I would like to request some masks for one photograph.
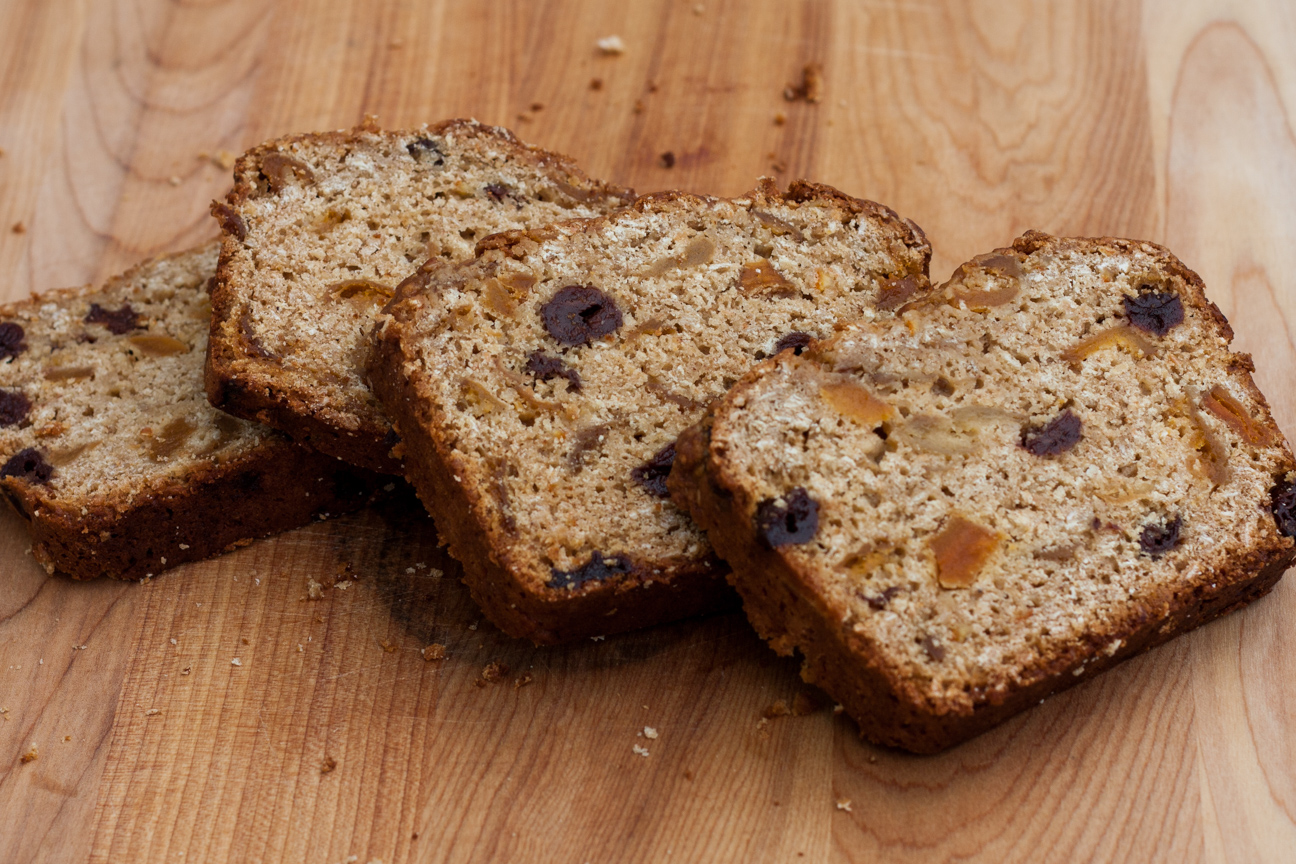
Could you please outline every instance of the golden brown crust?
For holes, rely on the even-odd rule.
[[[571,158],[521,142],[509,130],[466,119],[450,119],[421,129],[383,132],[369,121],[351,130],[288,136],[259,145],[241,156],[234,167],[235,185],[224,202],[213,202],[213,213],[222,227],[222,249],[216,277],[212,286],[212,327],[206,371],[206,389],[212,405],[235,415],[260,422],[286,433],[296,441],[359,466],[386,473],[402,474],[401,461],[390,454],[396,441],[391,426],[376,405],[332,405],[311,389],[286,379],[281,359],[259,345],[240,319],[246,309],[230,264],[246,242],[247,228],[238,212],[256,193],[256,178],[266,157],[305,142],[347,148],[378,135],[396,138],[454,133],[492,141],[508,149],[510,159],[552,175],[564,193],[579,201],[600,197],[633,200],[633,191],[589,179]]]
[[[63,501],[46,494],[42,488],[14,477],[0,479],[0,490],[28,524],[33,538],[32,554],[47,570],[80,579],[104,577],[133,580],[155,575],[176,565],[215,556],[245,542],[280,533],[326,517],[344,514],[365,505],[387,479],[286,441],[278,441],[219,464],[207,464],[180,477],[171,477],[127,501],[97,502],[84,507],[79,501]]]
[[[972,687],[969,702],[945,702],[898,674],[883,649],[857,628],[845,623],[846,610],[833,606],[822,593],[815,573],[803,572],[797,558],[760,544],[751,516],[757,504],[752,490],[730,470],[726,452],[712,439],[728,440],[730,433],[718,428],[760,382],[784,364],[814,361],[815,350],[797,360],[784,356],[764,360],[710,407],[704,418],[680,436],[668,485],[674,501],[704,527],[717,552],[734,567],[730,579],[743,597],[744,608],[757,631],[781,654],[798,650],[804,657],[803,678],[826,689],[858,722],[863,736],[877,743],[922,753],[936,752],[971,738],[1049,696],[1267,594],[1296,558],[1296,546],[1273,526],[1254,544],[1213,562],[1184,589],[1151,591],[1115,610],[1075,641],[984,687]],[[1110,250],[1120,253],[1136,250],[1152,255],[1190,288],[1184,304],[1207,312],[1226,346],[1233,333],[1217,309],[1206,297],[1201,279],[1161,246],[1117,239],[1058,239],[1032,231],[1013,244],[1016,252]],[[1231,354],[1227,363],[1254,400],[1261,425],[1275,429],[1267,404],[1251,378],[1249,357]]]

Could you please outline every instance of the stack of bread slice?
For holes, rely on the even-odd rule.
[[[1034,232],[962,266],[939,288],[928,282],[929,243],[917,225],[884,207],[805,180],[781,191],[768,181],[732,200],[671,191],[641,197],[586,177],[572,162],[474,121],[451,121],[407,132],[356,130],[285,138],[254,148],[237,162],[233,192],[212,208],[222,232],[218,265],[210,247],[149,263],[100,289],[46,297],[0,311],[0,487],[32,525],[39,559],[72,575],[137,577],[360,503],[397,473],[412,481],[486,615],[506,632],[545,645],[610,634],[723,608],[739,595],[751,622],[779,653],[801,652],[804,678],[828,690],[873,741],[926,753],[959,743],[1046,696],[1267,593],[1296,555],[1296,463],[1199,278],[1165,249],[1141,241],[1058,239]]]

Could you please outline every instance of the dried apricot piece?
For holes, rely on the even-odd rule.
[[[1201,402],[1204,407],[1223,421],[1249,444],[1261,447],[1272,446],[1276,441],[1272,431],[1255,420],[1241,403],[1235,399],[1221,385],[1214,385],[1208,393],[1202,396]]]
[[[937,534],[932,537],[929,545],[935,557],[938,582],[942,588],[968,588],[994,552],[1002,538],[1002,534],[971,521],[956,513],[948,519]]]

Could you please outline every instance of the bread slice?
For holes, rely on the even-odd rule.
[[[237,160],[233,191],[212,209],[224,229],[221,262],[212,295],[213,317],[207,388],[212,405],[281,430],[300,442],[365,467],[399,474],[400,462],[389,454],[396,441],[391,426],[361,378],[371,321],[397,285],[427,259],[470,260],[478,240],[498,231],[536,226],[563,218],[597,216],[630,202],[630,191],[589,180],[569,159],[519,142],[509,131],[468,120],[453,120],[411,131],[383,132],[369,124],[350,131],[294,136],[262,144]]]
[[[734,600],[701,530],[668,500],[665,485],[675,438],[758,359],[831,332],[838,319],[892,315],[885,309],[926,288],[929,247],[917,227],[877,204],[848,197],[828,187],[798,182],[784,195],[768,182],[744,198],[728,200],[671,192],[641,198],[629,209],[599,220],[575,221],[484,240],[474,262],[455,268],[434,262],[400,292],[381,321],[371,380],[403,439],[407,473],[465,571],[466,580],[488,617],[509,634],[545,644],[617,632],[706,611]]]
[[[1233,333],[1196,276],[1166,250],[1153,244],[1111,239],[1057,239],[1032,231],[1005,248],[962,265],[948,284],[901,308],[898,319],[860,323],[794,357],[786,353],[755,368],[681,438],[670,486],[728,562],[751,622],[778,652],[804,654],[803,676],[836,698],[874,742],[924,753],[952,746],[1052,694],[1267,593],[1293,559],[1296,528],[1296,464],[1250,376],[1251,358],[1228,351]]]
[[[359,507],[385,478],[299,446],[269,428],[225,415],[208,405],[202,387],[209,314],[206,285],[216,270],[217,247],[214,242],[195,250],[146,262],[100,287],[51,292],[0,309],[0,490],[31,527],[34,557],[48,570],[84,579],[102,576],[135,580],[319,518]]]

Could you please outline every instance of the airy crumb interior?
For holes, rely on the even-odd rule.
[[[782,359],[759,380],[734,394],[734,408],[718,416],[711,435],[738,487],[754,490],[751,519],[793,565],[813,579],[814,591],[881,655],[886,665],[937,701],[970,702],[972,691],[999,688],[1109,626],[1131,609],[1158,615],[1169,598],[1187,595],[1241,551],[1275,540],[1270,494],[1290,466],[1290,457],[1250,377],[1231,362],[1221,327],[1162,258],[1142,252],[1077,251],[1063,245],[1023,255],[1008,250],[961,269],[951,284],[903,310],[901,319],[857,326],[803,357]],[[1128,309],[1141,297],[1152,313],[1136,322]],[[1115,654],[1121,643],[1112,638],[1100,650]],[[1179,297],[1183,323],[1173,323]]]
[[[510,552],[530,578],[554,588],[607,574],[597,563],[629,558],[665,573],[711,555],[705,536],[667,497],[665,485],[677,436],[755,362],[775,352],[781,339],[803,347],[809,338],[828,336],[838,321],[892,314],[874,306],[889,279],[910,277],[925,287],[926,249],[898,219],[855,214],[828,198],[795,203],[779,197],[726,201],[685,196],[626,211],[594,225],[568,225],[492,252],[434,285],[423,299],[412,344],[443,425],[436,431],[452,443],[459,481],[489,490],[488,501],[518,538]]]
[[[0,324],[11,337],[21,328],[21,348],[0,363],[0,453],[6,461],[30,448],[51,471],[43,488],[57,499],[113,504],[168,478],[183,476],[199,463],[215,463],[244,454],[273,432],[258,425],[233,418],[209,406],[203,391],[203,368],[210,312],[205,285],[215,271],[218,247],[214,243],[196,251],[150,262],[98,290],[56,293],[0,311]],[[44,470],[31,461],[32,471]]]

